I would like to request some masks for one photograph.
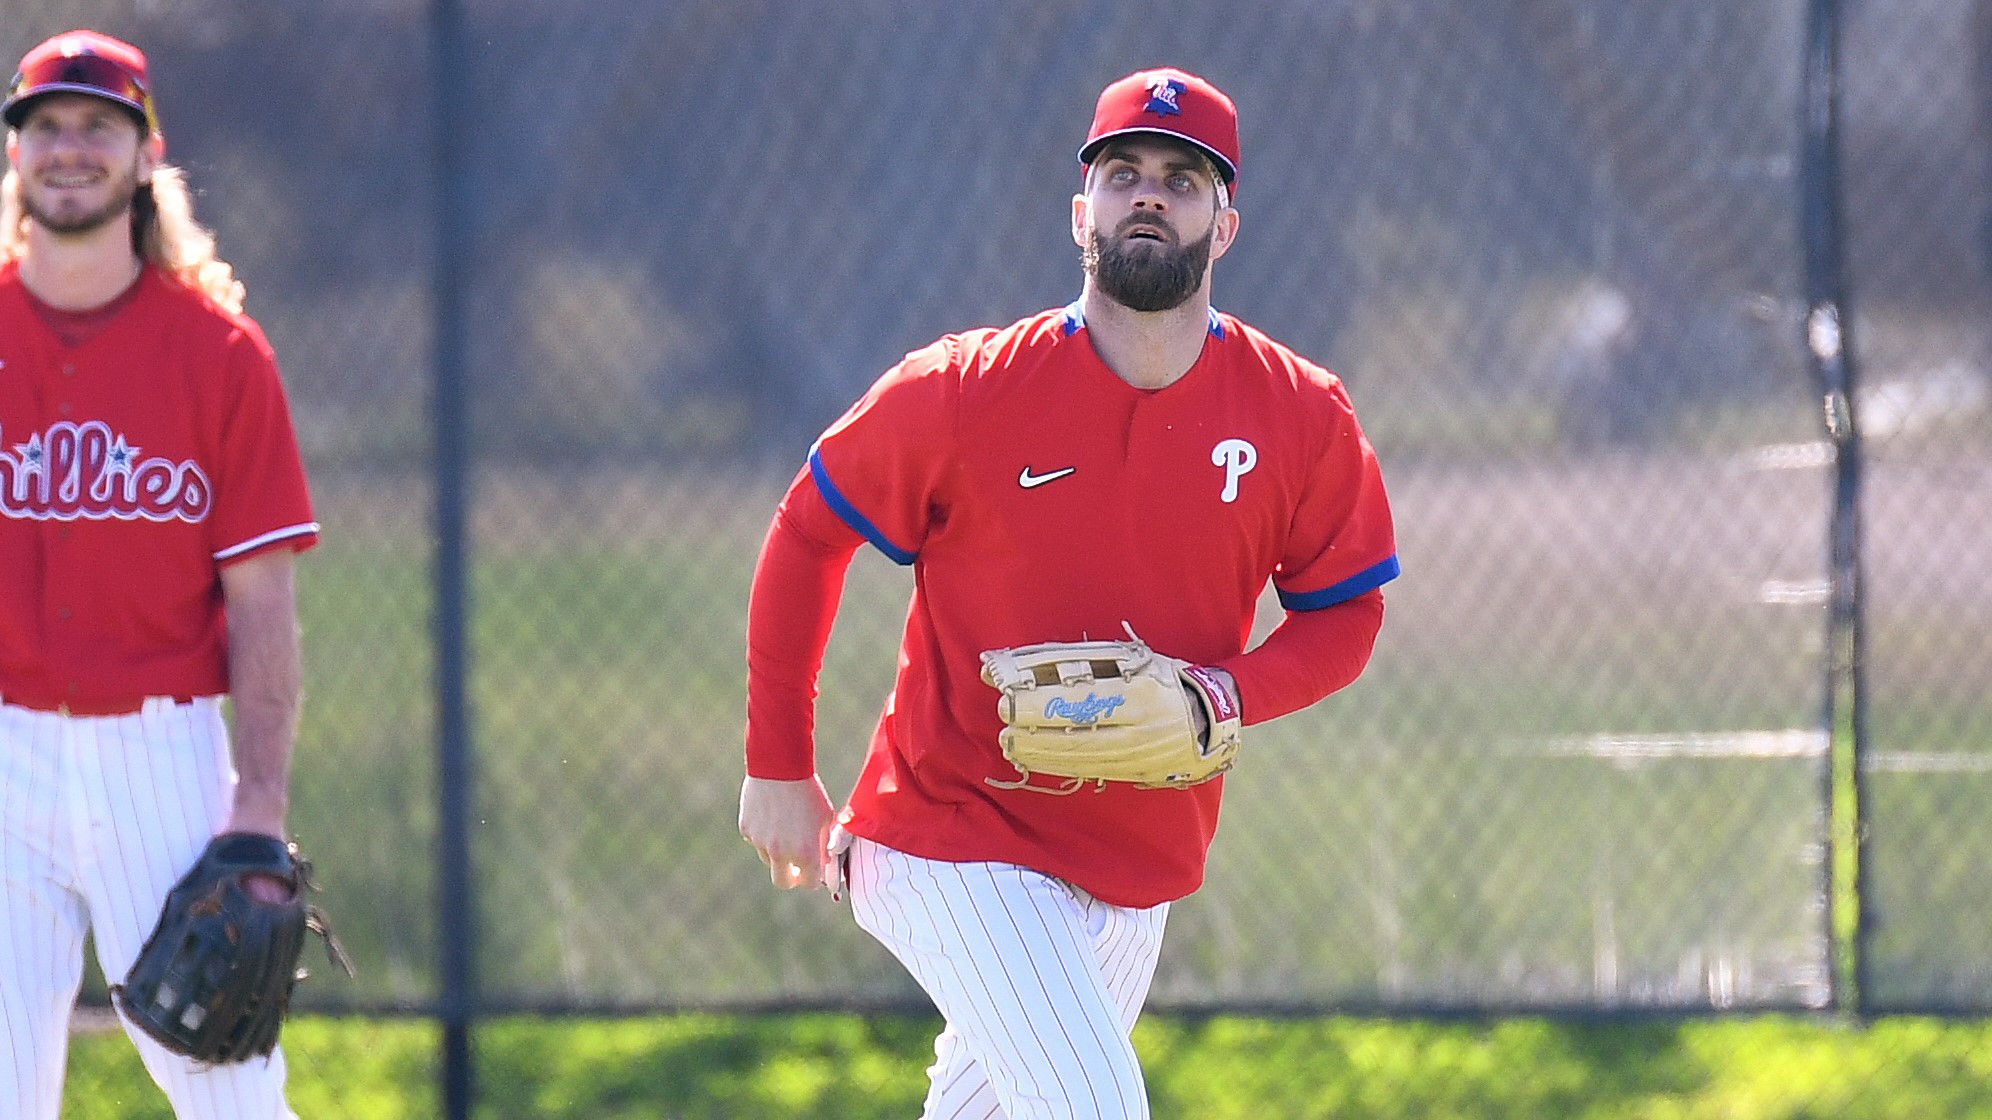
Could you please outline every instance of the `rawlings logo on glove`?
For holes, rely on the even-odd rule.
[[[1048,720],[1065,719],[1075,726],[1096,725],[1103,716],[1111,716],[1126,700],[1126,696],[1114,696],[1102,699],[1090,692],[1085,698],[1076,702],[1068,701],[1065,697],[1054,696],[1045,702],[1044,714]]]
[[[996,788],[1070,794],[1090,783],[1102,790],[1108,781],[1128,782],[1147,789],[1182,788],[1208,781],[1232,766],[1240,744],[1241,714],[1215,671],[1155,653],[1128,628],[1129,641],[1051,643],[983,652],[983,680],[999,692],[998,711],[1005,725],[999,740],[1004,756],[1021,775],[1014,781],[984,779]],[[1034,773],[1063,778],[1058,785],[1032,784]],[[1206,731],[1198,734],[1199,714]]]

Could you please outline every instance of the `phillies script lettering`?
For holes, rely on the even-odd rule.
[[[1044,716],[1048,719],[1065,719],[1076,725],[1083,726],[1090,725],[1111,716],[1114,711],[1125,702],[1125,696],[1114,696],[1103,698],[1089,692],[1085,698],[1073,702],[1062,697],[1051,697],[1044,707]]]
[[[195,461],[140,457],[140,451],[100,420],[78,424],[62,420],[10,448],[0,438],[0,515],[27,520],[104,519],[201,522],[211,509],[212,491],[208,478]]]

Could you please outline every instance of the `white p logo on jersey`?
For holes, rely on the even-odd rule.
[[[1211,457],[1212,464],[1225,468],[1225,482],[1220,499],[1227,504],[1237,499],[1240,478],[1256,466],[1258,455],[1255,447],[1245,439],[1228,438],[1216,444]]]

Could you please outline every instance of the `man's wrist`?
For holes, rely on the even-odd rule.
[[[258,833],[282,839],[286,838],[285,825],[288,808],[287,790],[254,787],[247,784],[240,784],[236,789],[227,831]]]

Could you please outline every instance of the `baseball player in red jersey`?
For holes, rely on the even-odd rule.
[[[83,975],[82,942],[90,930],[105,976],[121,978],[149,935],[169,889],[220,831],[284,835],[300,676],[292,558],[318,538],[303,470],[273,354],[258,326],[241,313],[242,289],[192,216],[186,186],[165,159],[144,55],[132,45],[86,30],[46,40],[25,55],[3,105],[9,170],[0,189],[0,587],[0,1009],[8,1052],[0,1055],[0,1115],[33,1120],[58,1117],[69,1017]],[[267,1061],[200,1067],[127,1029],[180,1118],[287,1118],[282,1050]],[[231,695],[233,741],[220,704]]]
[[[1080,155],[1084,178],[1070,215],[1086,278],[1078,301],[1004,327],[953,334],[906,356],[820,437],[774,516],[754,578],[748,625],[748,713],[740,827],[781,888],[834,885],[846,872],[856,919],[902,961],[944,1014],[924,1115],[928,1119],[1147,1117],[1146,1092],[1129,1037],[1156,965],[1169,904],[1199,888],[1222,797],[1222,778],[1177,789],[1019,778],[999,746],[997,696],[981,677],[983,652],[1038,643],[1118,638],[1127,624],[1157,652],[1210,669],[1249,725],[1297,710],[1352,682],[1366,665],[1382,616],[1382,585],[1398,573],[1391,517],[1376,461],[1338,378],[1209,303],[1210,265],[1234,245],[1239,147],[1234,104],[1207,81],[1176,69],[1137,72],[1105,88]],[[815,769],[813,690],[850,559],[867,542],[916,573],[897,677],[848,805],[835,812]],[[1270,579],[1287,614],[1259,647],[1246,651],[1259,597]]]

